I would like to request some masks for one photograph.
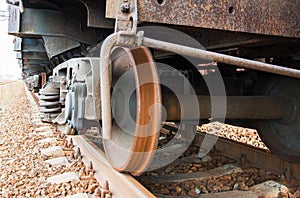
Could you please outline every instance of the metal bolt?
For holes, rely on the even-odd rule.
[[[77,148],[75,155],[75,159],[78,159],[76,160],[81,161],[82,158],[80,148]]]
[[[71,138],[68,145],[70,147],[68,148],[73,148],[74,147],[73,140],[72,138]]]
[[[130,3],[123,3],[121,6],[121,11],[125,13],[129,13],[130,11]]]
[[[90,161],[89,168],[89,170],[93,170],[93,165],[92,161]]]
[[[78,165],[80,166],[84,166],[84,162],[82,161],[82,157],[81,156],[77,158]]]
[[[128,71],[132,68],[131,64],[127,64],[126,67],[126,71]]]
[[[65,143],[64,141],[64,148],[66,149],[70,148],[69,147],[67,140]]]
[[[102,190],[102,193],[101,198],[111,198],[112,197],[112,193],[108,190]]]
[[[98,188],[97,188],[94,193],[93,196],[93,198],[97,198],[101,196],[101,190]]]
[[[75,154],[75,159],[79,161],[78,162],[82,161],[82,156],[79,154]]]
[[[79,172],[80,176],[80,177],[85,176],[86,176],[86,171],[85,167],[82,167],[80,170],[80,174]]]
[[[105,190],[109,190],[109,184],[107,180],[105,182],[104,188]]]
[[[77,148],[77,152],[76,150],[77,155],[81,155],[81,151],[80,148]]]
[[[61,138],[65,139],[66,138],[66,134],[65,133],[61,133]]]
[[[74,153],[71,153],[69,156],[69,160],[74,160],[75,158]]]

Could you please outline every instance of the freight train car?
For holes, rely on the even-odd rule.
[[[97,127],[101,132],[105,152],[111,164],[116,170],[130,172],[137,175],[151,168],[158,167],[165,152],[175,153],[182,152],[194,137],[194,126],[213,121],[219,121],[249,125],[257,129],[264,142],[274,154],[293,162],[300,162],[300,11],[300,2],[296,0],[255,0],[249,1],[227,0],[106,0],[7,0],[9,8],[9,33],[16,36],[16,50],[26,77],[40,74],[40,110],[44,121],[52,121],[68,128],[69,133],[82,133],[92,127]],[[165,122],[177,123],[180,130],[169,147],[165,150],[158,148],[159,131]]]

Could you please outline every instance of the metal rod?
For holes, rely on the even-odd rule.
[[[256,61],[245,59],[227,55],[221,54],[214,52],[210,52],[205,50],[193,48],[181,45],[160,41],[144,37],[142,41],[142,45],[149,47],[172,52],[182,55],[190,56],[215,61],[228,64],[245,68],[257,70],[277,74],[296,78],[300,78],[300,70],[293,69],[281,66],[274,65]]]
[[[112,138],[111,129],[112,125],[111,118],[111,109],[110,88],[110,56],[111,52],[117,41],[118,35],[118,33],[114,33],[107,37],[104,41],[101,48],[100,55],[100,82],[101,106],[102,112],[101,110],[102,120],[102,138],[105,139],[110,139]]]
[[[167,121],[174,121],[183,119],[188,120],[192,120],[214,118],[244,119],[282,119],[286,117],[292,113],[293,107],[293,103],[286,97],[258,96],[230,96],[226,97],[218,96],[195,96],[198,100],[198,104],[192,104],[192,100],[190,95],[180,95],[181,101],[180,105],[176,96],[172,94],[163,94],[163,105],[167,112]],[[224,104],[224,100],[226,100],[227,109],[226,110],[226,115],[218,109],[225,109],[217,107]],[[198,105],[200,112],[195,112],[195,105]],[[215,107],[213,112],[212,109],[212,102]]]

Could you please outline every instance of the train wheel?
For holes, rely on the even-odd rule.
[[[161,90],[155,65],[151,54],[147,48],[141,47],[130,50],[126,48],[119,47],[114,49],[111,55],[112,65],[112,112],[113,116],[112,139],[103,141],[105,152],[112,166],[117,170],[123,172],[129,172],[134,175],[138,175],[145,171],[151,162],[158,143],[159,133],[161,122]]]
[[[300,162],[300,103],[299,105],[300,97],[300,80],[298,79],[279,76],[274,77],[270,75],[269,77],[265,77],[260,85],[264,87],[259,89],[258,94],[264,94],[272,96],[285,96],[291,99],[291,104],[287,104],[287,108],[291,107],[291,111],[283,120],[271,120],[255,121],[255,126],[258,130],[259,134],[263,141],[270,150],[276,155],[283,159],[293,162]]]

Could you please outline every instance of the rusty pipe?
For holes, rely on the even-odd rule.
[[[112,138],[111,129],[112,125],[111,116],[111,108],[110,89],[111,85],[110,80],[110,55],[113,48],[116,44],[118,37],[118,33],[113,33],[105,39],[102,45],[100,53],[100,82],[101,106],[102,112],[101,110],[102,120],[102,138],[105,139],[110,139]]]
[[[274,65],[256,61],[245,59],[213,52],[207,51],[202,49],[198,49],[181,45],[160,41],[154,39],[146,38],[144,37],[142,41],[142,45],[153,48],[173,52],[178,54],[183,55],[215,61],[232,65],[250,69],[262,71],[277,74],[296,78],[300,78],[300,70],[293,69],[281,66]]]
[[[167,114],[166,121],[176,121],[184,119],[189,120],[216,118],[241,119],[283,119],[292,114],[293,108],[293,102],[286,97],[276,96],[231,96],[226,97],[218,96],[195,96],[198,100],[198,104],[193,104],[191,101],[193,101],[189,95],[180,95],[181,100],[180,103],[175,95],[171,94],[163,94],[163,105],[166,110]],[[218,111],[218,109],[224,109],[217,107],[224,104],[225,99],[227,104],[226,114],[225,116],[223,111]],[[200,112],[194,110],[195,105],[198,105]],[[212,112],[212,101],[216,107]]]

